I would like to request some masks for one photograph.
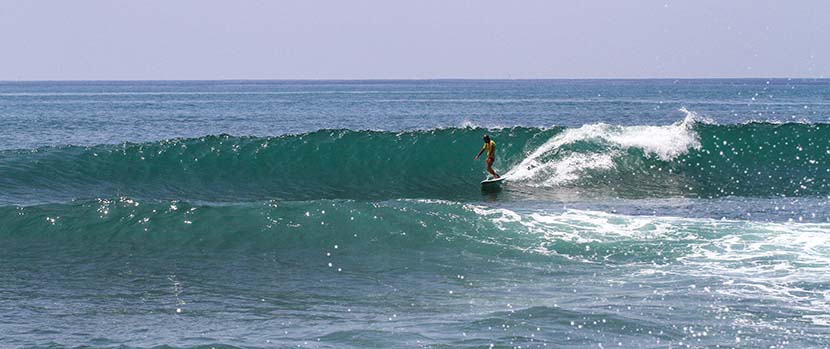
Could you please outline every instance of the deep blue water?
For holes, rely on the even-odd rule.
[[[748,79],[741,80],[309,81],[0,82],[0,328],[0,347],[190,348],[539,347],[827,347],[830,339],[830,80]],[[499,144],[495,168],[508,179],[501,190],[481,190],[479,183],[485,176],[483,161],[473,161],[486,132]]]

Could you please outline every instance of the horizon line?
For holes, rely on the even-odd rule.
[[[765,77],[761,76],[755,77],[602,77],[580,78],[571,77],[557,78],[227,78],[205,79],[92,79],[19,79],[15,80],[7,79],[0,79],[0,83],[19,82],[202,82],[213,81],[217,82],[244,81],[301,81],[305,82],[336,81],[344,82],[349,81],[433,81],[599,81],[650,80],[826,80],[830,78],[822,75],[817,77]]]

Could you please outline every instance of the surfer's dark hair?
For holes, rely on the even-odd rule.
[[[489,135],[485,134],[483,137],[483,140],[488,140],[490,139]]]

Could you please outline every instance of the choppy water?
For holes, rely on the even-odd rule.
[[[0,324],[0,347],[190,348],[501,347],[827,347],[830,338],[830,80],[599,80],[589,81],[48,82],[0,83]],[[483,163],[472,161],[486,132],[499,144],[497,168],[508,180],[501,192],[482,192]]]

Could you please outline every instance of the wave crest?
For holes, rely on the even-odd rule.
[[[557,135],[531,153],[522,161],[507,172],[506,178],[522,181],[534,186],[562,185],[578,179],[583,172],[594,170],[608,170],[616,167],[614,159],[624,155],[626,150],[639,149],[646,154],[667,162],[700,147],[699,137],[693,126],[701,119],[696,113],[681,109],[686,115],[682,121],[668,126],[617,126],[605,124],[593,124],[567,130]]]

